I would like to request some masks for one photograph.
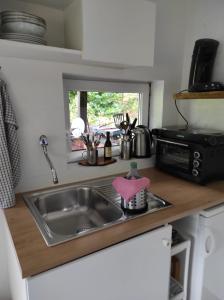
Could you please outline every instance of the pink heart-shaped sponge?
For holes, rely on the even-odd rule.
[[[149,179],[145,177],[138,179],[127,179],[123,177],[117,177],[112,183],[113,186],[119,195],[120,194],[125,200],[125,201],[129,202],[132,197],[134,196],[143,189],[147,188],[150,184],[150,180]]]

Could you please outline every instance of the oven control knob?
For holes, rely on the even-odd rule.
[[[193,169],[192,171],[192,175],[196,177],[200,174],[199,173],[197,169]]]
[[[194,158],[198,159],[198,157],[199,159],[201,155],[200,152],[196,151],[194,153]]]
[[[197,160],[194,160],[193,162],[193,166],[196,168],[198,168],[200,164],[201,163]]]

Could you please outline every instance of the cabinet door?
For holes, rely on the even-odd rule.
[[[197,299],[208,300],[213,300],[224,299],[224,287],[223,283],[224,269],[224,259],[223,261],[224,253],[224,234],[223,230],[224,222],[224,214],[223,212],[208,218],[200,217],[200,223],[202,234],[201,240],[202,244],[199,246],[201,249],[201,256],[203,259],[203,265],[204,267],[202,271],[203,275],[202,284],[202,297]]]
[[[82,0],[83,30],[83,58],[92,61],[125,65],[146,66],[153,66],[154,54],[155,32],[155,3],[144,0],[112,0]]]
[[[171,226],[166,226],[131,239],[93,254],[29,279],[28,284],[29,300],[59,300],[63,299],[70,300],[168,300],[169,273],[170,265],[170,250]]]

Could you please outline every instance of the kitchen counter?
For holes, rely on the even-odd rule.
[[[151,186],[150,190],[154,193],[172,203],[172,207],[147,215],[143,215],[139,217],[87,235],[53,247],[47,247],[41,235],[29,210],[25,204],[21,195],[17,194],[17,203],[15,207],[9,209],[5,209],[5,215],[20,265],[23,278],[35,275],[92,253],[160,226],[198,212],[203,209],[217,205],[224,202],[224,181],[214,182],[205,186],[201,186],[193,183],[188,182],[164,173],[154,168],[151,168],[140,171],[141,175],[149,177],[151,181]]]

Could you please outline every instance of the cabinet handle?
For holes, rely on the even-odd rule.
[[[165,247],[170,247],[171,245],[171,240],[167,239],[162,239],[162,242]]]
[[[207,228],[206,227],[207,235],[205,239],[205,257],[208,257],[213,251],[214,253],[215,247],[215,241],[213,233]]]

